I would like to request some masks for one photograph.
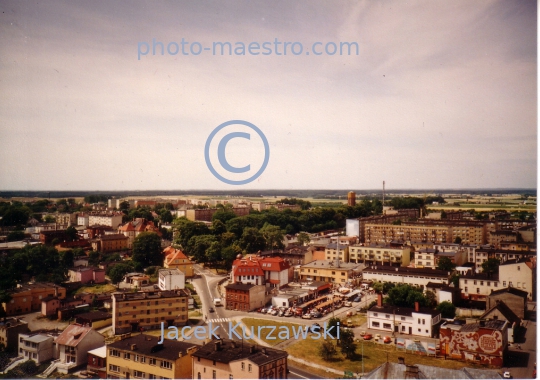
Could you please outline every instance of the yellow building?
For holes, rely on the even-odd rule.
[[[360,278],[361,274],[361,270],[364,266],[363,264],[347,263],[340,263],[337,267],[335,261],[331,260],[316,260],[301,266],[299,274],[300,278],[300,281],[317,281],[341,283],[345,283],[349,281],[353,281]]]
[[[386,245],[378,245],[374,244],[369,246],[357,245],[353,245],[349,247],[349,262],[362,263],[369,265],[377,264],[381,265],[408,266],[410,263],[410,255],[411,251],[410,247],[405,246],[403,247],[393,247]]]
[[[185,254],[181,250],[173,248],[172,246],[165,248],[163,252],[166,256],[164,262],[164,268],[171,269],[178,269],[184,273],[186,277],[193,277],[194,274],[193,269],[193,264]]]
[[[325,260],[334,260],[338,259],[343,262],[349,262],[349,245],[345,244],[339,244],[339,246],[335,243],[329,243],[325,248]]]
[[[448,226],[414,225],[373,224],[366,224],[365,239],[366,244],[383,244],[395,241],[406,243],[412,241],[419,241],[435,243],[448,243],[452,242],[451,237],[451,232]]]
[[[200,346],[192,343],[166,339],[159,345],[160,338],[148,335],[140,334],[139,335],[128,337],[114,343],[107,345],[107,378],[118,379],[138,378],[155,379],[192,379],[192,355]]]
[[[222,339],[215,339],[194,352],[192,356],[193,366],[193,379],[286,379],[288,370],[287,352],[282,350],[254,345],[246,342],[235,341]]]
[[[179,289],[174,291],[131,292],[119,293],[112,293],[113,333],[116,335],[144,329],[160,329],[163,322],[166,328],[167,326],[183,326],[187,324],[188,318],[188,302],[189,296],[185,289]]]

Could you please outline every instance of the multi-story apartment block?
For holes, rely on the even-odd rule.
[[[517,231],[505,230],[496,230],[490,232],[488,236],[488,244],[498,249],[501,248],[500,245],[503,242],[517,242],[520,237],[519,233]]]
[[[428,249],[420,249],[415,252],[414,264],[416,268],[426,268],[435,269],[436,266],[435,261],[435,255],[438,251],[436,249],[432,249],[426,248]]]
[[[55,357],[55,351],[54,336],[44,333],[21,333],[19,336],[18,355],[23,357],[26,360],[33,360],[38,365]]]
[[[383,266],[371,266],[362,270],[363,280],[369,280],[379,282],[388,282],[396,284],[408,284],[425,289],[429,282],[444,284],[448,284],[451,274],[450,272],[433,269],[423,268],[395,267]]]
[[[142,328],[149,329],[157,329],[161,328],[161,322],[165,323],[165,327],[170,326],[184,326],[188,320],[188,300],[189,296],[185,289],[179,289],[174,291],[167,291],[147,292],[141,291],[133,293],[113,293],[112,298],[113,330],[114,334],[121,334],[133,331],[138,331]]]
[[[363,264],[347,263],[337,263],[333,260],[316,260],[300,267],[299,278],[300,281],[320,281],[334,283],[344,283],[359,279],[361,276],[361,271],[364,266]]]
[[[239,342],[231,340],[215,339],[202,347],[192,354],[193,370],[193,379],[287,379],[288,367],[287,359],[288,355],[286,351],[256,345],[245,342]]]
[[[500,263],[504,263],[510,260],[520,260],[527,259],[536,260],[537,255],[536,251],[518,251],[510,250],[494,249],[491,247],[483,247],[475,249],[474,263],[476,264],[479,271],[483,271],[482,270],[481,264],[491,258],[499,259]]]
[[[349,244],[339,244],[339,246],[335,243],[331,243],[325,246],[325,260],[339,260],[343,262],[349,262]]]
[[[448,227],[442,226],[418,225],[407,225],[403,224],[399,225],[387,224],[366,224],[365,229],[365,244],[388,244],[394,241],[405,243],[413,241],[418,241],[436,243],[447,243],[452,242],[451,238],[451,234]]]
[[[56,213],[54,215],[57,226],[58,224],[58,229],[65,229],[70,226],[75,225],[76,225],[77,221],[77,214],[75,213]]]
[[[401,210],[395,210],[387,214],[346,220],[346,236],[357,236],[360,243],[366,242],[366,224],[390,224],[399,221],[406,221],[418,218],[419,214],[419,209],[403,209]]]
[[[368,328],[384,331],[390,333],[396,333],[420,336],[434,338],[436,330],[435,327],[441,320],[441,313],[429,308],[420,307],[417,301],[414,308],[389,306],[382,305],[382,295],[379,293],[377,304],[371,307],[367,312],[368,324]]]
[[[411,250],[409,246],[396,247],[384,244],[381,245],[373,244],[367,246],[356,244],[349,246],[349,262],[362,263],[366,265],[380,265],[403,266],[408,266],[410,263]]]
[[[27,333],[30,331],[27,322],[17,318],[6,318],[4,322],[3,318],[0,324],[0,345],[3,345],[6,350],[12,352],[17,351],[18,342],[18,338],[19,334]]]
[[[113,229],[117,229],[119,225],[121,225],[122,221],[123,213],[119,212],[112,213],[90,213],[89,216],[88,222],[90,226],[95,225],[100,225],[109,226],[113,228]]]
[[[107,371],[107,378],[118,379],[140,378],[145,379],[192,379],[192,355],[200,346],[192,343],[166,339],[161,344],[159,338],[151,335],[139,334],[140,335],[131,336],[107,345],[107,355],[106,359]]]
[[[313,261],[313,255],[314,247],[310,246],[297,246],[293,245],[281,250],[264,251],[259,254],[262,257],[272,257],[277,256],[289,262],[293,265],[301,265],[306,264]]]

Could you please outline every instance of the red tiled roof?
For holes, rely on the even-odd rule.
[[[289,268],[290,268],[290,264],[286,261],[279,257],[271,257],[269,258],[265,258],[260,260],[261,265],[263,270],[266,271],[275,271],[280,272]]]
[[[262,276],[265,274],[260,266],[260,265],[258,260],[252,260],[238,259],[233,262],[234,271],[233,276],[247,276],[249,275]]]

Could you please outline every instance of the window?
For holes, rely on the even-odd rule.
[[[425,325],[425,319],[422,319],[422,324]]]
[[[124,359],[130,360],[130,353],[126,352],[125,354],[124,352]]]
[[[134,377],[140,378],[144,378],[145,377],[145,373],[140,371],[135,370],[134,373]]]
[[[477,288],[476,291],[478,293],[480,293],[480,288]]]
[[[244,371],[245,369],[245,364],[243,361],[241,364],[241,370]]]
[[[517,270],[519,271],[520,270],[520,266],[517,266]]]
[[[114,365],[110,364],[109,366],[109,370],[112,372],[120,372],[120,370],[119,366]]]
[[[118,350],[114,349],[110,349],[109,352],[110,356],[120,357],[120,352]]]
[[[468,287],[465,287],[464,290],[465,293],[469,292],[468,291]]]
[[[484,281],[480,281],[480,285],[483,286],[484,285]]]
[[[216,370],[213,370],[212,377],[214,379],[218,378],[216,376]]]
[[[161,363],[161,367],[164,368],[168,369],[172,369],[172,363],[168,361],[162,361]]]
[[[391,324],[387,323],[384,323],[383,326],[384,329],[391,329]]]
[[[214,367],[216,365],[216,361],[214,359],[213,364]]]
[[[252,364],[248,364],[248,372],[252,372]]]
[[[464,280],[464,283],[467,284],[467,280]]]
[[[378,316],[378,313],[375,313],[373,314],[375,318],[376,317]]]
[[[156,365],[157,361],[155,358],[149,358],[149,364],[152,365]]]
[[[407,318],[402,316],[401,319],[403,321],[407,320],[405,319]]]
[[[231,373],[229,376],[229,380],[233,380],[233,376]]]
[[[506,281],[503,281],[503,287],[506,287]]]
[[[380,323],[378,322],[373,321],[372,323],[372,327],[378,327],[376,328],[380,327]]]

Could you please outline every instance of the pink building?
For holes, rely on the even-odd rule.
[[[68,273],[70,282],[81,282],[82,284],[93,283],[105,283],[105,270],[92,267],[79,266],[74,268],[70,269]]]

